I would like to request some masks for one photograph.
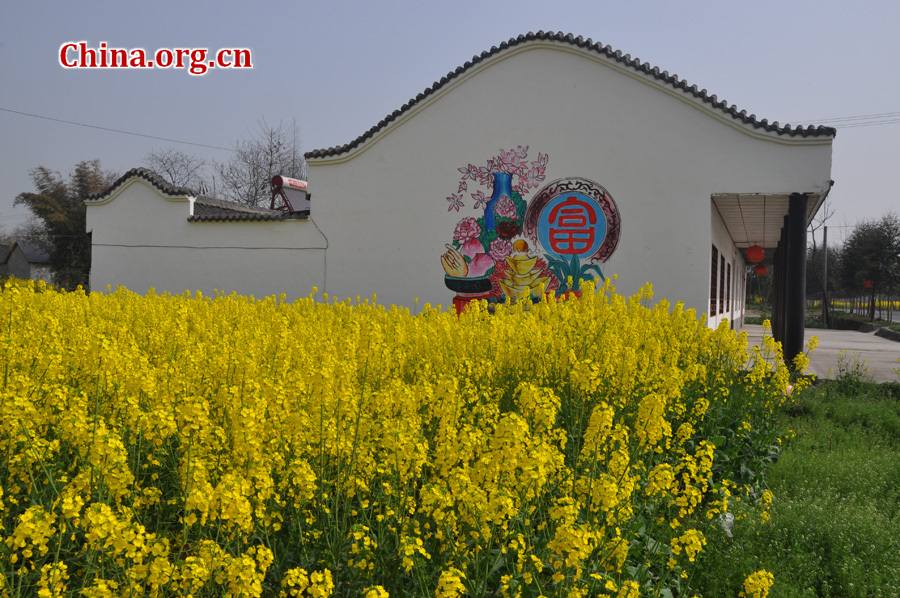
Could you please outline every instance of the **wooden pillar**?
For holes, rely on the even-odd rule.
[[[794,192],[790,197],[787,229],[788,249],[786,259],[787,264],[785,292],[785,317],[785,338],[783,346],[785,362],[791,365],[795,356],[803,352],[805,337],[806,279],[806,266],[808,199],[806,195]]]

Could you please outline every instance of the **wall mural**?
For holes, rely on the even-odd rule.
[[[452,242],[445,245],[448,250],[441,257],[446,287],[457,293],[453,301],[459,312],[469,301],[484,299],[490,302],[519,301],[540,301],[542,291],[580,292],[580,280],[602,280],[604,276],[599,264],[607,261],[616,249],[620,233],[620,219],[615,202],[601,185],[584,178],[558,179],[546,184],[528,202],[524,197],[544,183],[549,156],[540,152],[536,160],[528,161],[528,146],[519,146],[489,159],[482,168],[469,164],[458,169],[462,175],[456,192],[447,197],[448,211],[465,209],[466,193],[474,200],[473,209],[480,215],[463,217],[455,226]]]

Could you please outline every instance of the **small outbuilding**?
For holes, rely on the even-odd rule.
[[[0,277],[5,277],[9,276],[8,265],[8,261],[11,254],[12,245],[0,244]]]
[[[54,279],[50,263],[50,256],[46,249],[36,242],[29,240],[18,240],[13,243],[5,257],[5,274],[16,278],[40,280],[53,285]],[[0,252],[0,257],[3,257],[3,252]]]

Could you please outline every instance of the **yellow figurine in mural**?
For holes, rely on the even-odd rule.
[[[498,281],[505,294],[514,300],[525,298],[535,295],[540,295],[542,287],[546,289],[549,282],[549,277],[540,275],[543,269],[537,265],[538,257],[528,253],[529,249],[527,241],[520,239],[513,244],[514,253],[504,259],[510,268],[504,272],[505,276]]]
[[[468,273],[468,265],[461,253],[449,245],[445,245],[449,250],[441,256],[441,262],[445,271],[448,276],[459,278],[465,278]]]

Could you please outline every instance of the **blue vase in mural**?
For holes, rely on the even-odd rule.
[[[496,226],[496,220],[494,208],[498,200],[505,195],[510,199],[512,195],[511,182],[511,177],[508,173],[502,172],[493,173],[493,192],[491,198],[485,205],[485,227],[486,231],[493,230]]]

